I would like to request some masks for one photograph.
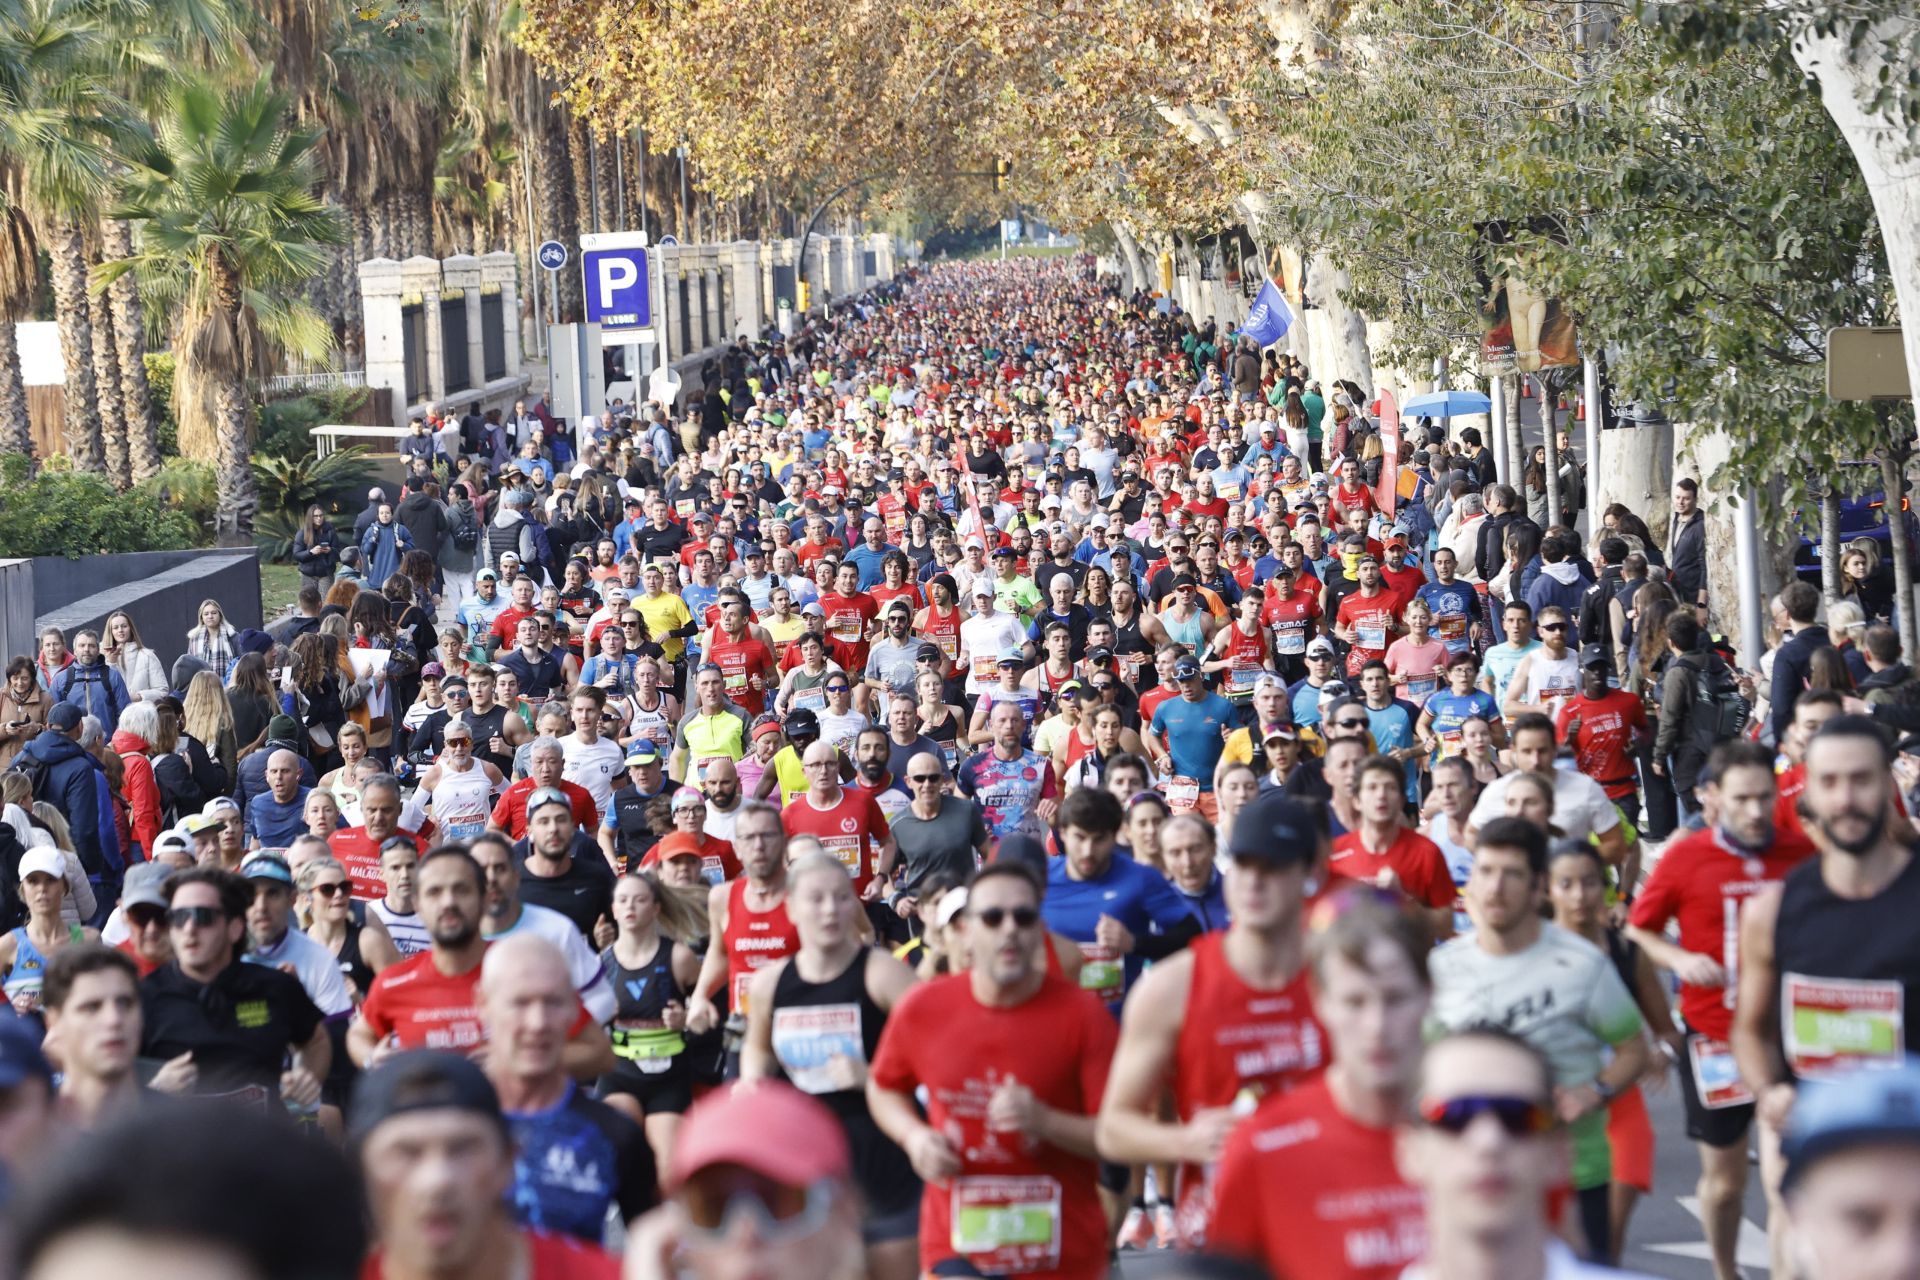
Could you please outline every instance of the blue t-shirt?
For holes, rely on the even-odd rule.
[[[1469,632],[1471,625],[1479,616],[1478,600],[1473,585],[1456,580],[1452,585],[1429,581],[1417,590],[1416,597],[1427,604],[1433,616],[1432,634],[1443,641],[1451,654],[1466,653],[1470,644]]]
[[[1124,994],[1137,979],[1145,964],[1135,952],[1122,956],[1105,951],[1094,942],[1101,915],[1112,916],[1138,939],[1158,928],[1163,933],[1193,915],[1191,905],[1160,872],[1116,853],[1104,874],[1088,881],[1070,878],[1064,856],[1049,859],[1043,914],[1048,928],[1078,943],[1086,957],[1081,973],[1081,987],[1103,997],[1117,1017]]]
[[[1166,700],[1154,713],[1151,728],[1166,739],[1176,775],[1197,780],[1203,791],[1212,791],[1213,773],[1225,746],[1221,729],[1236,722],[1234,708],[1224,697],[1210,692],[1197,702],[1190,701],[1183,695]]]
[[[1396,699],[1383,708],[1365,707],[1369,722],[1369,727],[1377,748],[1382,753],[1405,749],[1416,745],[1414,729],[1419,717],[1419,710],[1404,700]],[[1405,792],[1410,803],[1419,804],[1419,770],[1407,765]]]
[[[295,799],[283,805],[273,799],[271,792],[258,795],[248,801],[244,825],[245,834],[250,838],[257,838],[264,849],[284,849],[300,836],[307,833],[308,826],[302,814],[311,787],[299,787]]]
[[[700,626],[703,633],[705,629],[705,609],[716,601],[720,589],[719,585],[705,586],[690,582],[682,588],[680,594],[694,622]],[[690,665],[698,665],[699,647],[697,636],[687,638],[685,643]]]
[[[628,1221],[657,1203],[655,1162],[643,1131],[632,1121],[582,1093],[569,1080],[562,1101],[544,1111],[504,1113],[515,1146],[514,1181],[510,1196],[515,1219],[521,1224],[599,1244],[604,1240],[607,1208],[616,1203]]]
[[[1321,690],[1312,685],[1303,677],[1289,690],[1294,723],[1298,726],[1309,726],[1319,724],[1321,719],[1319,708]]]
[[[881,563],[884,557],[900,549],[889,542],[876,551],[863,541],[846,554],[845,561],[856,565],[860,570],[859,587],[860,591],[867,591],[883,582]]]
[[[1448,689],[1436,693],[1429,698],[1425,709],[1432,717],[1430,727],[1434,735],[1441,740],[1442,754],[1458,754],[1458,734],[1466,720],[1478,716],[1491,724],[1499,718],[1498,708],[1491,695],[1478,688],[1465,695],[1456,695]]]

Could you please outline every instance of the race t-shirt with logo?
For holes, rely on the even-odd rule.
[[[1463,749],[1462,728],[1468,719],[1481,718],[1490,725],[1500,720],[1499,708],[1492,695],[1481,689],[1475,689],[1466,694],[1456,694],[1449,688],[1436,693],[1428,699],[1425,710],[1429,717],[1429,729],[1438,742],[1437,759],[1460,755]]]
[[[1339,623],[1351,629],[1352,638],[1347,656],[1346,669],[1349,677],[1358,677],[1367,662],[1384,659],[1387,648],[1391,640],[1397,612],[1398,597],[1384,589],[1370,598],[1357,590],[1340,601],[1336,616]]]
[[[447,840],[471,840],[485,830],[492,808],[492,784],[483,765],[475,762],[464,772],[455,772],[444,764],[440,766],[440,776],[431,794],[431,815]]]
[[[750,881],[740,877],[728,886],[728,911],[721,940],[728,961],[727,992],[730,1009],[737,1014],[747,1014],[747,992],[754,973],[796,952],[799,948],[798,934],[788,914],[784,897],[769,910],[756,912],[746,908],[745,897]]]
[[[996,749],[990,747],[962,762],[953,775],[957,791],[981,804],[990,834],[997,840],[1015,832],[1043,838],[1047,828],[1036,810],[1039,803],[1057,795],[1057,782],[1050,760],[1033,751],[1024,751],[1010,760],[1001,758]]]
[[[1457,580],[1451,583],[1428,582],[1415,592],[1415,597],[1426,603],[1433,618],[1432,629],[1434,636],[1444,643],[1451,654],[1457,655],[1468,652],[1471,647],[1471,626],[1479,617],[1479,602],[1473,585]]]
[[[1103,873],[1086,881],[1071,877],[1065,857],[1048,859],[1048,888],[1042,909],[1049,929],[1076,942],[1084,955],[1079,984],[1105,1001],[1117,1016],[1121,999],[1138,978],[1144,964],[1137,952],[1123,954],[1096,941],[1100,916],[1112,916],[1137,939],[1158,928],[1162,933],[1193,917],[1192,906],[1159,871],[1116,853]]]
[[[536,1112],[505,1111],[514,1147],[514,1181],[508,1197],[515,1217],[521,1224],[566,1234],[595,1245],[604,1238],[608,1206],[617,1205],[623,1221],[631,1221],[658,1203],[656,1162],[643,1130],[628,1118],[582,1092],[569,1080],[558,1103]]]
[[[849,597],[833,593],[822,594],[819,602],[825,616],[825,630],[834,660],[849,672],[864,671],[868,654],[867,632],[872,621],[878,617],[878,607],[870,596],[857,592]]]
[[[384,970],[375,980],[359,1013],[379,1041],[393,1036],[400,1049],[431,1048],[466,1054],[487,1039],[480,1017],[477,990],[482,965],[477,963],[464,973],[448,975],[437,969],[431,951],[412,956]]]
[[[1373,885],[1382,871],[1392,871],[1402,892],[1414,901],[1433,908],[1451,908],[1456,896],[1454,881],[1444,856],[1434,842],[1416,831],[1400,826],[1388,848],[1376,852],[1365,847],[1360,831],[1350,831],[1334,840],[1328,866],[1330,876]]]
[[[1285,598],[1271,593],[1262,609],[1261,619],[1271,628],[1275,653],[1279,658],[1303,661],[1307,643],[1312,637],[1320,611],[1316,595],[1296,590]]]
[[[1544,646],[1537,640],[1530,640],[1525,646],[1516,648],[1509,641],[1491,646],[1486,650],[1483,660],[1483,671],[1492,686],[1492,694],[1497,704],[1504,704],[1508,687],[1521,661],[1531,654],[1543,650]]]
[[[352,887],[352,897],[357,900],[370,901],[384,897],[387,891],[381,872],[379,843],[370,836],[363,825],[337,830],[328,837],[329,847],[348,873]],[[424,852],[425,842],[415,835],[413,839],[417,848]],[[412,835],[403,830],[395,834]]]
[[[1610,798],[1621,799],[1634,795],[1637,789],[1635,765],[1630,749],[1637,730],[1643,737],[1651,733],[1642,700],[1627,691],[1615,689],[1594,700],[1580,694],[1560,704],[1556,714],[1556,727],[1561,741],[1573,744],[1578,769],[1601,783]]]
[[[1063,981],[1048,976],[1031,999],[1011,1007],[984,1006],[973,997],[968,974],[935,978],[910,990],[889,1017],[870,1071],[870,1080],[880,1088],[911,1094],[924,1087],[928,1122],[945,1137],[962,1165],[952,1179],[926,1185],[920,1213],[920,1271],[937,1275],[948,1260],[961,1259],[975,1275],[1031,1277],[1035,1280],[1094,1280],[1107,1272],[1108,1239],[1093,1159],[989,1127],[986,1117],[996,1092],[1017,1082],[1048,1108],[1089,1117],[1099,1108],[1118,1031],[1098,1003]]]
[[[759,639],[748,634],[737,640],[727,637],[723,631],[708,649],[704,660],[721,667],[725,685],[725,696],[746,709],[754,717],[764,712],[766,695],[764,683],[766,672],[774,666],[774,655]],[[755,675],[762,676],[763,688],[752,687]]]
[[[993,615],[971,617],[961,623],[959,631],[960,645],[969,658],[964,689],[967,693],[976,695],[999,681],[998,664],[1001,655],[1011,649],[1024,647],[1025,629],[1017,616],[997,609]]]
[[[863,892],[876,873],[876,848],[884,846],[890,836],[888,820],[872,792],[842,786],[838,800],[829,808],[818,807],[808,791],[793,798],[782,811],[782,823],[789,837],[802,834],[815,835],[826,852],[847,868],[858,892]]]
[[[1608,1049],[1642,1033],[1642,1016],[1609,957],[1591,943],[1550,923],[1544,923],[1538,941],[1521,951],[1498,955],[1487,952],[1471,937],[1454,939],[1433,951],[1430,960],[1434,995],[1429,1021],[1449,1031],[1491,1023],[1519,1036],[1547,1056],[1558,1088],[1589,1086],[1600,1074]],[[1607,1111],[1602,1107],[1570,1125],[1573,1142],[1572,1185],[1577,1190],[1604,1185],[1610,1178],[1611,1160],[1606,1134]]]
[[[192,1092],[200,1096],[228,1099],[264,1109],[277,1101],[288,1045],[308,1043],[324,1016],[295,977],[276,968],[246,963],[237,958],[205,985],[182,974],[177,963],[164,964],[141,982],[142,1028],[140,1056],[165,1061],[190,1053],[197,1073]]]
[[[1424,1195],[1403,1181],[1395,1159],[1395,1129],[1367,1126],[1341,1113],[1323,1080],[1266,1100],[1228,1139],[1214,1176],[1213,1212],[1205,1235],[1211,1252],[1258,1262],[1274,1280],[1394,1280],[1424,1253],[1427,1239]],[[1288,1207],[1284,1216],[1273,1211],[1279,1204]]]
[[[1557,659],[1550,656],[1543,646],[1542,650],[1532,655],[1528,665],[1528,687],[1520,693],[1520,701],[1543,705],[1549,715],[1556,715],[1563,704],[1579,695],[1581,683],[1577,654],[1570,650]]]

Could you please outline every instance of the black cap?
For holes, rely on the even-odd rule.
[[[1579,663],[1582,669],[1599,666],[1611,669],[1613,664],[1612,657],[1605,644],[1598,642],[1594,642],[1582,646],[1579,652]]]
[[[1229,857],[1259,860],[1278,866],[1313,862],[1318,850],[1319,832],[1311,812],[1306,805],[1272,790],[1258,796],[1236,815],[1227,851]]]
[[[362,1142],[385,1120],[410,1112],[432,1110],[461,1110],[481,1115],[506,1129],[498,1094],[482,1069],[465,1057],[445,1051],[415,1050],[400,1053],[362,1073],[353,1091],[349,1130],[350,1141]]]
[[[1098,646],[1090,650],[1087,656],[1089,661],[1093,663],[1110,662],[1114,656],[1112,649],[1105,646]]]
[[[916,652],[916,661],[939,661],[943,655],[942,649],[935,643],[927,642],[921,644]]]
[[[789,738],[816,736],[821,732],[817,714],[812,710],[804,707],[795,709],[789,713],[785,721],[784,730]]]

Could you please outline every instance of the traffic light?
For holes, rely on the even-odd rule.
[[[996,158],[994,162],[992,178],[993,190],[997,193],[1006,191],[1013,167],[1012,162],[1006,159]]]

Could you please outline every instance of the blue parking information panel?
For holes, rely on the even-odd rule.
[[[641,247],[584,250],[581,256],[587,321],[611,329],[644,328],[651,324],[648,250]]]

